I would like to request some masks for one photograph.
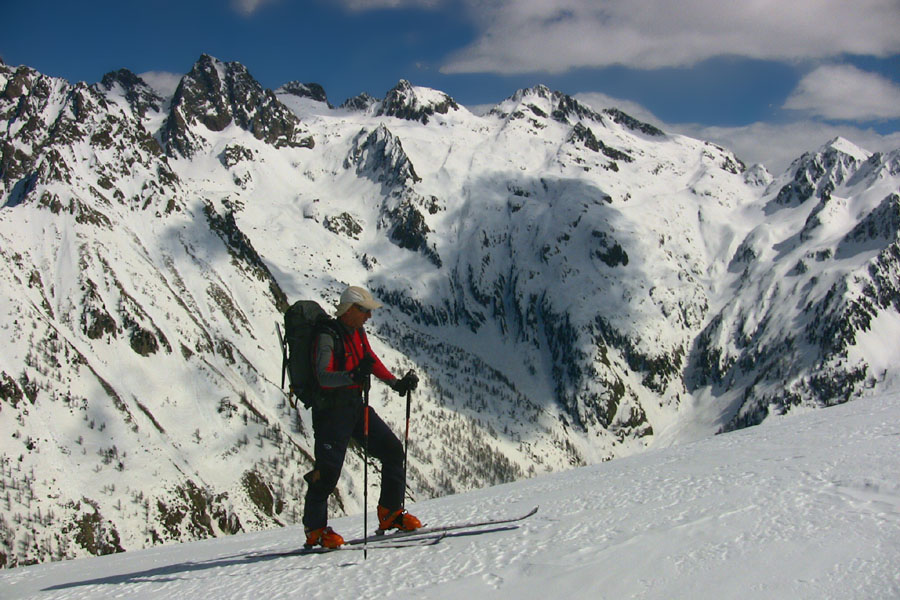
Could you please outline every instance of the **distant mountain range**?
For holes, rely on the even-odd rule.
[[[281,357],[274,330],[288,304],[303,297],[331,307],[346,284],[366,285],[385,303],[368,325],[373,345],[394,373],[415,369],[423,381],[413,398],[410,447],[410,500],[442,495],[632,454],[647,448],[756,424],[772,414],[825,406],[897,387],[900,358],[900,151],[872,154],[840,138],[797,159],[786,173],[773,175],[714,144],[662,131],[615,109],[597,110],[543,86],[519,91],[483,116],[476,116],[444,93],[401,81],[380,100],[364,95],[333,108],[320,85],[295,82],[267,91],[242,66],[203,55],[172,93],[123,69],[90,86],[0,64],[0,326],[8,338],[0,362],[0,564],[10,566],[298,523],[312,446],[308,411],[291,409],[281,388]],[[362,459],[350,457],[333,504],[334,515],[362,511]],[[405,401],[376,383],[371,403],[402,432]]]

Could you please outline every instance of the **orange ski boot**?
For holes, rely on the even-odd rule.
[[[381,532],[391,529],[397,529],[401,531],[414,531],[422,526],[420,520],[403,509],[391,510],[379,505],[378,509],[379,529]]]
[[[319,529],[306,530],[306,547],[309,548],[319,545],[325,548],[332,549],[342,546],[345,542],[343,538],[330,527],[317,528]]]

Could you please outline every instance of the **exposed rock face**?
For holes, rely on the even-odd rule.
[[[138,76],[125,68],[120,70],[106,74],[101,81],[101,88],[107,91],[112,91],[117,85],[121,88],[133,112],[138,116],[142,118],[146,117],[149,111],[161,112],[165,100],[155,92]]]
[[[354,169],[357,175],[366,177],[384,185],[386,189],[403,188],[409,183],[415,183],[421,180],[417,174],[411,161],[404,151],[401,142],[384,125],[380,125],[375,131],[369,132],[363,129],[356,137],[350,152],[344,161],[344,169]]]
[[[211,132],[219,132],[232,124],[252,133],[254,137],[277,148],[286,147],[313,148],[314,141],[294,114],[278,101],[274,93],[263,88],[240,63],[223,63],[205,54],[181,81],[175,94],[163,134],[163,139],[169,152],[189,158],[203,146],[202,137],[191,129],[198,122]]]
[[[412,121],[417,121],[426,125],[435,114],[446,114],[451,111],[459,110],[458,104],[446,94],[423,88],[416,88],[405,80],[401,80],[396,87],[389,91],[376,112],[376,116],[389,116]]]
[[[352,98],[348,98],[345,102],[341,104],[341,108],[362,112],[366,112],[378,104],[378,100],[366,93],[363,93]]]
[[[805,154],[791,165],[792,179],[779,190],[774,202],[781,206],[798,206],[814,196],[826,201],[835,189],[847,181],[866,160],[857,153],[850,154],[842,150],[837,140],[828,144],[824,151]]]
[[[278,91],[296,96],[302,98],[307,98],[324,103],[331,108],[331,105],[328,101],[326,92],[320,84],[314,83],[304,83],[293,81],[282,86]]]

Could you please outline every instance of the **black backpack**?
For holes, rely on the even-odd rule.
[[[313,354],[317,336],[323,332],[330,332],[335,340],[334,356],[339,363],[343,363],[344,355],[342,337],[336,329],[336,322],[314,301],[303,300],[295,302],[284,314],[284,336],[282,336],[280,327],[276,324],[279,340],[282,347],[283,360],[282,369],[282,390],[285,382],[285,371],[288,375],[290,383],[289,392],[289,400],[292,407],[296,409],[297,405],[293,398],[298,398],[305,407],[310,408],[317,405],[323,397],[323,392],[317,381],[314,362],[315,358]],[[337,364],[335,368],[343,369],[343,364]]]

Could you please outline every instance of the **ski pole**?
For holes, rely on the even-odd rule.
[[[364,383],[364,480],[364,546],[363,550],[364,560],[367,560],[367,549],[368,529],[367,520],[368,515],[367,511],[368,507],[368,463],[369,441],[369,399],[370,377],[366,376]]]
[[[411,409],[411,390],[408,389],[406,395],[406,419],[405,428],[404,451],[403,473],[404,489],[407,485],[407,472],[408,456],[409,436]],[[403,508],[405,508],[405,503],[406,495],[404,491],[403,500]]]

